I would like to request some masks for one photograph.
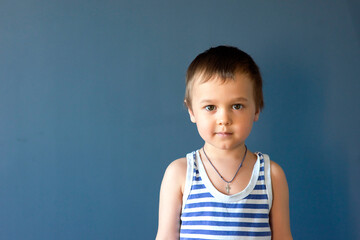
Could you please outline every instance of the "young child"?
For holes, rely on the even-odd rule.
[[[289,197],[286,177],[280,166],[270,160],[268,155],[257,152],[253,153],[246,147],[245,142],[251,131],[254,122],[258,120],[260,112],[263,107],[262,80],[258,67],[249,55],[235,47],[219,46],[208,50],[196,57],[187,70],[185,102],[192,122],[196,123],[199,134],[205,142],[202,148],[189,154],[184,158],[176,160],[170,164],[166,171],[162,182],[160,194],[159,221],[157,240],[184,239],[266,239],[285,240],[292,239],[289,220]]]

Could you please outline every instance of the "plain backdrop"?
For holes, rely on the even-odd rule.
[[[360,30],[360,1],[274,1],[165,1],[0,0],[0,239],[154,239],[157,229],[158,197],[161,180],[167,165],[173,160],[201,147],[203,143],[183,106],[185,69],[196,55],[212,46],[233,45],[249,53],[259,65],[264,81],[265,108],[246,143],[251,150],[267,153],[284,168],[289,182],[292,231],[295,239],[359,239],[360,208],[359,185],[360,156],[359,152]]]

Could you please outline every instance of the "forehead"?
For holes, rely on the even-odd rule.
[[[199,78],[194,81],[192,89],[192,96],[193,100],[201,98],[213,98],[213,99],[217,97],[222,98],[232,97],[233,98],[241,97],[246,98],[253,98],[253,84],[251,80],[247,74],[236,73],[234,78],[229,78],[225,79],[218,76],[214,76],[208,79],[203,79]]]

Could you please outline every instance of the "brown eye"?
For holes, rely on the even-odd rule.
[[[241,104],[235,104],[231,107],[235,110],[239,110],[243,108],[243,105]]]
[[[208,111],[212,111],[215,110],[215,106],[213,105],[209,105],[204,108]]]

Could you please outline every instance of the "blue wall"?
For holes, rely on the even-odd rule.
[[[157,226],[158,194],[163,172],[170,162],[201,146],[202,142],[182,105],[186,67],[197,54],[212,46],[223,44],[234,45],[250,53],[263,71],[266,108],[248,141],[248,146],[254,151],[266,152],[285,169],[289,181],[292,229],[295,239],[360,239],[359,182],[360,156],[359,152],[360,30],[360,4],[355,1],[181,1],[89,1],[1,0],[0,8],[0,239],[154,239]]]

